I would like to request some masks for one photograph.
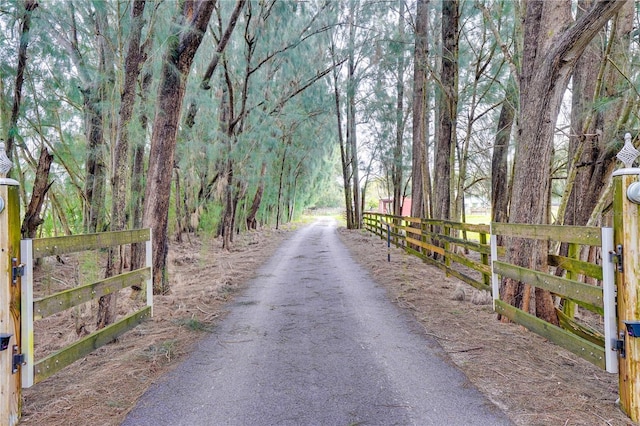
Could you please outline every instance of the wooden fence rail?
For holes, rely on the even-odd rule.
[[[617,334],[615,295],[615,283],[613,275],[613,266],[609,260],[608,253],[613,250],[613,232],[611,228],[545,225],[492,223],[492,249],[497,253],[497,236],[545,240],[551,243],[568,243],[570,258],[549,253],[547,265],[561,267],[566,271],[566,277],[560,277],[547,272],[527,269],[499,260],[497,255],[492,256],[492,289],[495,311],[539,334],[560,346],[612,373],[618,373],[618,357],[612,346]],[[514,279],[532,286],[545,289],[563,299],[563,310],[557,309],[560,327],[553,325],[510,305],[499,299],[499,277]],[[575,313],[575,304],[603,317],[604,333],[574,319]],[[582,247],[600,247],[603,254],[600,265],[585,262],[578,259]],[[579,280],[580,275],[600,281],[602,286],[587,284]]]
[[[124,231],[63,237],[47,238],[21,241],[21,252],[25,270],[22,279],[21,323],[22,327],[22,352],[25,357],[25,364],[22,371],[22,387],[27,388],[47,378],[75,361],[133,328],[152,315],[153,302],[151,260],[151,229]],[[82,251],[100,249],[134,243],[145,243],[146,251],[146,267],[92,283],[86,284],[34,300],[33,283],[33,267],[35,259]],[[91,334],[40,360],[34,360],[34,321],[52,315],[130,286],[146,287],[146,306],[112,324]]]
[[[383,238],[388,238],[396,245],[480,290],[490,290],[493,296],[495,311],[539,334],[579,356],[612,373],[618,371],[617,353],[612,348],[617,332],[613,267],[605,254],[602,262],[605,266],[579,260],[579,255],[582,247],[601,247],[601,252],[607,254],[613,250],[613,234],[611,228],[493,223],[489,225],[466,224],[448,221],[422,219],[367,212],[364,216],[365,229]],[[499,295],[499,284],[502,278],[511,278],[533,286],[546,289],[563,300],[563,310],[557,310],[560,323],[559,328],[500,300]],[[497,245],[498,236],[509,238],[528,238],[568,244],[568,257],[550,252],[547,265],[565,270],[565,276],[557,276],[546,271],[531,270],[505,262],[505,247]],[[604,333],[574,319],[576,305],[604,317]],[[580,278],[589,277],[603,283],[602,287],[582,282]],[[482,278],[472,277],[466,270],[476,271]],[[476,252],[474,257],[465,255],[461,250]],[[477,239],[469,238],[470,233],[477,234]]]
[[[443,270],[447,274],[455,277],[480,290],[490,291],[491,267],[489,262],[490,246],[487,241],[490,231],[489,225],[467,224],[449,221],[396,216],[392,215],[364,212],[364,228],[382,238],[389,238],[396,247],[401,247],[406,251]],[[472,240],[470,233],[478,234],[478,240]],[[463,254],[468,251],[477,253],[473,257]],[[477,276],[473,276],[472,271],[478,272]]]

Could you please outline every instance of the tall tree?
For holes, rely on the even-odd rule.
[[[161,293],[168,291],[168,282],[166,274],[166,259],[168,247],[167,235],[169,203],[177,133],[187,77],[196,53],[204,36],[215,2],[211,0],[185,0],[173,22],[173,34],[170,38],[163,60],[150,148],[144,207],[143,226],[151,228],[153,233],[153,280],[154,292]]]
[[[449,219],[451,212],[451,178],[452,148],[455,144],[457,117],[457,105],[458,95],[457,91],[458,77],[458,38],[459,16],[459,0],[443,0],[442,5],[442,60],[438,98],[439,106],[438,129],[435,151],[434,182],[434,217],[442,219]]]
[[[105,3],[95,2],[94,7],[96,42],[98,49],[98,68],[93,80],[88,82],[83,89],[85,113],[85,124],[88,143],[88,152],[85,167],[86,171],[85,196],[87,207],[85,214],[85,227],[87,232],[95,232],[102,231],[105,224],[106,182],[107,164],[107,143],[105,136],[107,130],[109,110],[108,106],[109,93],[113,86],[115,78],[114,64],[115,60],[109,36],[109,22]],[[73,49],[79,49],[77,43],[72,43]]]
[[[358,147],[356,128],[356,106],[357,84],[356,69],[357,65],[356,54],[356,20],[357,6],[359,6],[359,1],[355,0],[349,0],[348,23],[349,32],[348,39],[347,77],[346,116],[346,142],[349,147],[352,178],[352,187],[354,214],[353,215],[353,224],[354,228],[359,229],[362,224],[362,217],[361,192],[359,174]]]
[[[591,40],[617,11],[624,5],[625,1],[597,1],[591,9],[572,24],[571,1],[546,2],[541,0],[529,0],[526,4],[522,66],[520,77],[520,103],[518,137],[515,156],[515,169],[509,222],[514,223],[527,223],[540,224],[546,222],[550,179],[550,167],[554,130],[562,99],[575,63]],[[531,310],[545,320],[557,324],[557,317],[551,294],[545,290],[536,288],[533,297],[529,288],[520,282],[506,279],[502,283],[502,299],[527,311]],[[508,242],[507,250],[509,262],[528,268],[539,269],[546,263],[547,253],[546,243],[515,238]]]
[[[398,27],[398,41],[396,70],[397,74],[396,89],[396,126],[395,144],[393,152],[392,175],[392,180],[394,199],[394,204],[393,211],[395,215],[402,215],[402,206],[404,202],[403,179],[403,151],[404,129],[404,86],[405,58],[404,52],[405,19],[404,0],[399,0]]]
[[[27,61],[27,50],[30,39],[31,17],[32,13],[38,6],[37,0],[24,0],[24,10],[21,21],[20,38],[18,50],[17,66],[10,122],[9,121],[6,143],[6,152],[9,159],[12,159],[14,142],[17,131],[17,123],[20,112],[22,100],[22,89],[24,81],[24,77]]]
[[[494,140],[490,167],[491,173],[491,222],[507,222],[508,218],[511,182],[509,171],[509,164],[508,160],[512,133],[518,107],[519,85],[519,69],[513,57],[521,57],[521,44],[517,41],[511,43],[511,47],[517,51],[513,56],[510,52],[509,47],[499,30],[505,25],[496,25],[488,9],[478,1],[476,5],[481,9],[485,23],[489,26],[502,52],[510,70],[504,89],[504,94],[500,109]],[[520,19],[516,16],[514,25],[510,27],[510,40],[521,40],[521,35]],[[498,3],[498,24],[502,23],[501,17],[512,15],[505,7],[514,6],[508,2]],[[516,2],[515,14],[519,15]],[[502,245],[502,239],[500,235],[498,240]]]
[[[429,0],[418,0],[416,6],[415,31],[413,107],[412,180],[412,204],[411,213],[413,217],[425,218],[429,217],[430,175],[427,146],[428,140],[428,119],[429,115],[428,106],[428,24]]]
[[[350,151],[350,145],[345,142],[344,134],[342,126],[342,112],[338,73],[339,69],[337,64],[336,51],[333,39],[331,42],[331,54],[334,67],[333,72],[333,82],[338,139],[340,149],[341,161],[341,167],[343,182],[343,190],[345,199],[346,217],[346,221],[347,229],[352,229],[356,228],[354,215],[352,191],[352,186],[351,181],[353,176],[352,171],[352,166]]]
[[[491,168],[491,220],[495,222],[508,222],[509,190],[508,156],[511,137],[516,111],[515,105],[516,101],[515,96],[515,90],[512,84],[508,83],[506,95],[502,102],[499,115],[493,148]]]
[[[145,0],[134,0],[131,10],[131,31],[125,60],[124,81],[121,92],[120,108],[117,127],[117,135],[114,149],[111,185],[112,195],[110,231],[123,231],[126,227],[126,193],[127,174],[129,163],[129,126],[133,113],[136,94],[136,87],[143,63],[146,59],[146,50],[150,40],[149,38],[145,44],[141,44]],[[114,311],[116,293],[100,297],[97,321],[97,328],[101,328],[115,321],[115,309]],[[109,248],[105,278],[123,273],[124,264],[124,253],[123,246]]]

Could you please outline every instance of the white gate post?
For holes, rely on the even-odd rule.
[[[496,311],[495,301],[500,299],[499,289],[500,287],[500,281],[497,274],[494,270],[494,261],[498,260],[497,249],[497,237],[493,231],[493,227],[491,224],[490,229],[490,251],[491,273],[492,297],[493,310]]]
[[[34,298],[33,291],[33,242],[31,239],[21,240],[21,255],[24,266],[24,274],[22,278],[21,291],[21,321],[22,333],[21,337],[22,343],[21,345],[25,363],[22,368],[22,388],[28,388],[34,385],[34,331],[33,302]]]
[[[615,350],[615,343],[618,337],[617,327],[616,294],[614,271],[615,266],[608,254],[614,251],[614,245],[613,228],[602,227],[601,232],[602,245],[601,247],[603,259],[602,262],[603,278],[602,282],[603,290],[604,320],[605,348],[605,366],[607,372],[617,374],[619,370],[618,355]]]
[[[151,307],[151,316],[153,316],[153,275],[152,252],[152,237],[153,239],[152,229],[149,229],[149,240],[145,244],[145,266],[150,268],[150,273],[149,277],[146,282],[146,304]]]

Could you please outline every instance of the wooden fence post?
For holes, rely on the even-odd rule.
[[[640,320],[639,286],[640,272],[639,256],[640,242],[639,199],[633,200],[633,188],[638,189],[638,176],[640,172],[640,168],[631,168],[632,163],[640,153],[631,144],[631,137],[628,133],[625,137],[625,148],[618,154],[618,158],[625,163],[625,168],[618,170],[613,174],[614,193],[613,213],[614,217],[614,253],[616,264],[616,271],[615,275],[617,290],[618,337],[625,348],[620,352],[619,365],[619,388],[621,409],[634,421],[640,420],[640,336],[634,337],[628,332],[625,322]]]
[[[12,165],[6,155],[4,142],[0,144],[0,280],[0,343],[4,343],[0,348],[0,383],[0,424],[13,426],[18,423],[21,413],[21,387],[20,368],[14,364],[14,355],[19,355],[20,349],[20,278],[17,273],[20,260],[20,222],[19,185],[17,181],[5,177]]]

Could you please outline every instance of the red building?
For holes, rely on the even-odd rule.
[[[378,212],[385,214],[393,214],[393,198],[384,198],[379,200]],[[405,197],[403,199],[401,216],[411,216],[411,208],[412,202],[411,198]]]

